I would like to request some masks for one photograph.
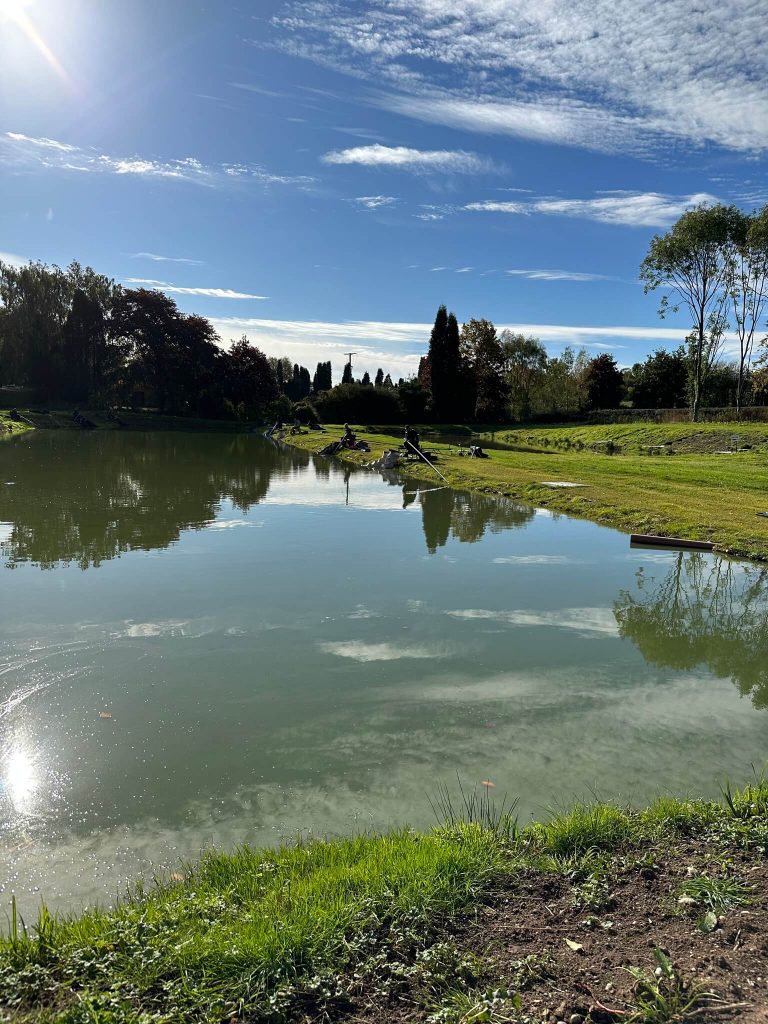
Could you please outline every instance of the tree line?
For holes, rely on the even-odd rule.
[[[704,405],[741,407],[768,402],[768,361],[764,317],[768,300],[768,206],[749,216],[734,206],[699,206],[683,214],[667,234],[654,236],[639,272],[646,291],[662,291],[659,315],[685,309],[692,326],[677,350],[657,349],[642,362],[622,370],[608,351],[592,357],[568,345],[558,356],[550,356],[539,339],[497,328],[487,319],[471,318],[461,326],[444,304],[438,308],[426,353],[415,375],[395,381],[382,367],[355,380],[351,362],[344,363],[340,384],[334,386],[331,361],[318,362],[314,372],[285,357],[267,357],[244,337],[224,348],[211,323],[201,316],[182,313],[172,298],[157,290],[123,288],[107,277],[74,261],[65,271],[36,261],[19,268],[0,262],[0,382],[31,387],[45,401],[53,398],[94,405],[142,405],[173,414],[250,419],[266,417],[388,423],[415,421],[493,423],[541,418],[576,417],[585,412],[629,407],[651,409],[688,407],[694,420]],[[724,359],[727,332],[733,328],[739,347],[735,360]]]

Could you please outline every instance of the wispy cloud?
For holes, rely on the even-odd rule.
[[[157,262],[169,262],[193,265],[203,265],[204,261],[188,258],[178,257],[174,257],[148,252],[138,252],[126,254],[132,258],[142,258]]]
[[[30,261],[26,258],[12,253],[0,251],[0,261],[8,265],[16,268],[20,268],[26,265]]]
[[[523,610],[503,611],[480,609],[461,609],[448,611],[444,613],[455,618],[470,620],[488,620],[521,627],[541,626],[572,630],[585,635],[617,636],[619,631],[611,608],[591,607],[580,608],[566,608],[554,611]]]
[[[78,147],[44,137],[32,137],[14,132],[8,132],[0,136],[0,163],[5,165],[35,167],[71,172],[111,174],[128,177],[186,182],[209,187],[221,187],[239,182],[250,182],[265,185],[287,185],[308,186],[315,180],[306,176],[292,177],[272,174],[260,166],[245,164],[232,164],[206,165],[194,157],[166,160],[151,159],[137,156],[119,157],[101,153],[94,149]]]
[[[190,295],[222,299],[253,300],[267,300],[267,296],[239,292],[229,289],[205,287],[186,287],[152,279],[130,277],[124,280],[129,284],[138,285],[171,293],[185,295]]]
[[[407,646],[400,643],[366,643],[362,641],[343,641],[339,642],[325,642],[318,645],[326,653],[364,663],[379,661],[388,661],[406,659],[413,659],[422,660],[445,657],[447,653],[425,646]]]
[[[544,198],[528,201],[479,201],[466,204],[463,208],[468,211],[525,215],[538,214],[586,219],[608,224],[641,227],[665,227],[673,223],[685,210],[702,203],[717,203],[717,197],[705,192],[691,194],[686,196],[674,196],[652,192],[618,191],[610,194],[601,194],[589,199]]]
[[[371,210],[395,205],[398,201],[397,197],[381,195],[375,196],[363,196],[354,198],[352,201],[366,208]]]
[[[534,269],[513,269],[505,271],[508,276],[522,277],[530,280],[586,282],[607,280],[611,279],[604,275],[577,271]]]
[[[374,83],[380,91],[368,93],[368,100],[408,116],[461,129],[613,151],[649,153],[672,142],[697,146],[710,143],[751,154],[768,148],[768,31],[763,0],[706,0],[700,16],[692,17],[689,0],[669,0],[663,5],[646,0],[552,0],[539,6],[527,0],[321,0],[290,0],[282,17],[274,19],[279,45],[301,57],[329,65]]]
[[[420,173],[441,172],[466,174],[486,172],[495,170],[493,162],[476,154],[460,150],[422,150],[401,146],[387,146],[379,144],[374,144],[326,153],[322,159],[326,164],[337,165],[359,165],[371,167],[386,167]]]

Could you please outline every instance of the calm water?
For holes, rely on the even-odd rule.
[[[258,437],[41,433],[0,444],[0,905],[14,892],[28,913],[42,898],[58,908],[111,898],[129,878],[170,870],[208,844],[270,843],[300,831],[325,834],[432,821],[428,798],[438,783],[494,781],[497,794],[518,795],[523,819],[590,791],[642,800],[660,790],[714,794],[724,775],[742,779],[768,756],[768,569],[702,555],[630,550],[627,536],[586,523],[428,484],[403,483],[278,448]]]

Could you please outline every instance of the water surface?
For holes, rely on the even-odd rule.
[[[381,478],[249,436],[37,433],[0,444],[0,903],[15,893],[28,913],[43,897],[54,908],[111,900],[129,879],[170,871],[208,844],[271,843],[298,833],[331,834],[432,821],[428,795],[459,773],[466,786],[493,781],[496,793],[519,797],[522,819],[591,791],[641,801],[661,791],[715,795],[724,776],[740,779],[765,761],[768,694],[768,569],[705,554],[630,550],[627,536],[596,525],[430,484]]]

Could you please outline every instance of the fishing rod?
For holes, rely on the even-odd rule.
[[[422,451],[406,439],[405,444],[409,447],[421,458],[425,461],[427,465],[435,471],[446,484],[448,484],[447,480],[443,475],[426,457]]]

